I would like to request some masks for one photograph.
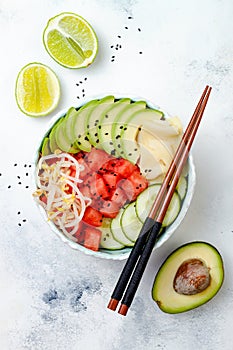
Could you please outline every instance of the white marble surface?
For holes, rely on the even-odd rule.
[[[73,349],[118,350],[122,349],[201,350],[231,350],[233,341],[232,327],[233,289],[233,221],[232,217],[233,199],[233,105],[232,101],[233,71],[233,4],[231,0],[162,1],[154,0],[89,0],[85,1],[53,0],[0,0],[1,59],[0,72],[0,95],[1,109],[0,146],[1,152],[0,175],[0,211],[1,233],[0,256],[0,350],[60,350]],[[179,115],[185,126],[206,83],[212,85],[213,90],[193,151],[197,174],[197,183],[194,197],[186,218],[173,236],[157,251],[153,253],[133,304],[126,318],[110,311],[106,307],[113,288],[124,262],[100,260],[72,250],[59,240],[42,220],[31,197],[31,166],[34,149],[43,130],[58,110],[77,104],[77,95],[82,99],[82,88],[87,98],[95,94],[118,92],[145,97],[174,115]],[[216,246],[222,254],[225,266],[225,279],[223,287],[213,300],[201,307],[186,313],[177,315],[168,315],[161,312],[151,299],[151,289],[154,276],[161,263],[171,251],[182,244],[194,240],[204,240]],[[100,44],[98,57],[93,65],[83,70],[68,70],[60,66],[49,57],[42,44],[42,31],[49,18],[63,11],[74,11],[86,18],[96,30]],[[22,114],[16,106],[14,95],[15,78],[21,67],[33,60],[47,64],[59,75],[62,88],[62,100],[53,115],[39,119],[30,118]],[[118,51],[109,46],[121,44],[122,48]],[[85,77],[87,81],[80,86],[75,85]],[[110,62],[113,54],[116,61]]]

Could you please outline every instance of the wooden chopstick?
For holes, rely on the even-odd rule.
[[[138,238],[124,267],[117,284],[113,292],[109,303],[108,308],[112,310],[116,310],[118,304],[124,294],[120,308],[118,312],[125,316],[131,304],[154,246],[159,234],[162,223],[181,173],[186,161],[193,142],[207,103],[211,90],[210,86],[206,86],[183,136],[172,162],[150,212],[141,230]],[[124,293],[127,283],[128,285],[125,295]],[[129,281],[131,274],[132,277],[129,283]],[[158,219],[155,220],[156,214]]]
[[[196,122],[192,130],[190,130],[189,137],[185,148],[183,148],[183,152],[180,157],[179,162],[176,166],[176,169],[170,185],[163,201],[160,208],[154,225],[150,233],[147,241],[141,256],[138,261],[126,291],[123,297],[119,312],[121,314],[125,316],[131,304],[144,271],[152,251],[155,243],[158,237],[162,223],[174,192],[178,182],[179,178],[187,159],[198,128],[207,102],[210,94],[211,88],[209,88],[198,113],[197,114]]]

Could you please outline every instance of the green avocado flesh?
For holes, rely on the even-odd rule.
[[[211,244],[203,242],[192,242],[182,246],[170,254],[160,268],[155,278],[152,290],[152,297],[162,311],[170,314],[181,313],[193,309],[205,303],[214,297],[221,287],[224,279],[224,272],[223,261],[219,252]]]

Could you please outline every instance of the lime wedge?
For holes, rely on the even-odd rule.
[[[24,114],[34,117],[37,117],[47,115],[54,110],[58,103],[60,98],[60,86],[58,78],[55,74],[49,67],[44,65],[40,63],[30,63],[22,68],[18,75],[16,82],[16,99],[18,106]]]
[[[98,50],[98,42],[97,37],[93,29],[88,22],[78,15],[73,13],[62,13],[49,20],[43,34],[43,42],[46,49],[52,58],[60,64],[68,68],[81,68],[86,67],[94,61]]]

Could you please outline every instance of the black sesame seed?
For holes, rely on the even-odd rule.
[[[133,17],[131,16],[129,16],[128,19],[133,19]]]
[[[18,210],[17,215],[20,215],[20,211],[19,212]]]
[[[121,137],[121,135],[117,135],[116,138],[117,139]]]
[[[82,97],[85,97],[85,94],[83,94]]]
[[[138,28],[138,31],[141,32],[141,30],[142,29]]]
[[[113,45],[109,46],[112,48],[115,46]]]
[[[121,145],[119,144],[116,146],[119,148],[121,148]]]
[[[87,77],[85,77],[84,79],[86,82],[87,78]]]
[[[82,84],[82,81],[79,81],[80,84]]]
[[[139,54],[142,54],[142,51],[140,51]]]
[[[113,145],[113,142],[111,141],[108,143],[111,145]]]
[[[28,184],[26,187],[25,185],[25,188],[29,188]]]
[[[138,130],[141,131],[141,127],[139,127]]]
[[[85,92],[84,88],[83,90],[82,88],[82,92]]]
[[[123,129],[123,126],[120,126],[120,129]]]
[[[108,132],[106,132],[105,135],[108,135]]]
[[[98,129],[101,129],[101,125],[100,126],[99,124]]]
[[[28,166],[31,168],[31,165]]]
[[[79,86],[78,82],[77,84],[76,82],[76,86]]]
[[[77,96],[77,100],[78,99],[81,97]]]
[[[81,146],[81,142],[80,141],[77,142],[79,146],[80,144]]]
[[[19,185],[23,184],[21,183],[23,182],[18,182]]]
[[[128,156],[132,156],[132,153],[129,153]]]
[[[14,166],[17,166],[17,163],[15,163]]]
[[[99,139],[98,140],[97,138],[96,143],[99,143]]]
[[[110,203],[108,203],[107,206],[110,207]]]
[[[108,115],[106,113],[105,118],[108,118]]]
[[[21,223],[18,223],[18,226],[21,226]]]
[[[24,175],[28,176],[30,174],[27,173]]]
[[[17,176],[18,179],[20,179],[20,176]]]
[[[87,141],[89,141],[89,137],[88,139],[87,135],[84,139]]]
[[[24,164],[24,167],[27,167],[27,164]]]
[[[115,155],[115,152],[117,151],[113,150],[111,151],[111,155]]]
[[[11,188],[11,185],[9,185],[8,188]]]
[[[121,38],[120,34],[119,36],[118,34],[118,38]]]
[[[139,149],[135,148],[134,151],[137,151]]]
[[[98,133],[95,133],[94,136],[98,136]]]
[[[21,220],[24,222],[26,222],[26,219]]]
[[[126,29],[128,29],[127,25],[125,28]]]
[[[106,238],[104,236],[103,240],[106,241]]]
[[[127,130],[127,127],[125,127],[124,130]]]

